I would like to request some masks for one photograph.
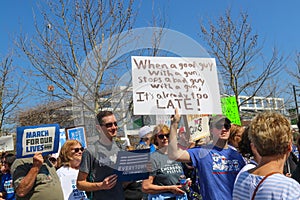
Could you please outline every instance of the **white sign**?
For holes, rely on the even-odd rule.
[[[14,149],[14,147],[13,136],[1,136],[0,139],[0,151],[13,151]]]
[[[171,124],[171,116],[169,115],[156,115],[156,124],[166,124],[164,125],[170,126]]]
[[[190,133],[190,139],[191,141],[195,141],[210,136],[209,123],[209,116],[202,116],[192,115],[188,115],[187,117],[188,125]]]
[[[132,66],[133,96],[134,108],[134,115],[148,115],[159,114],[163,115],[170,114],[174,114],[174,109],[178,108],[181,114],[222,114],[220,99],[219,89],[216,65],[214,58],[192,58],[170,57],[142,57],[134,56],[131,58]]]

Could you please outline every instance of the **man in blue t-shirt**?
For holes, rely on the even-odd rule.
[[[238,173],[245,163],[241,155],[236,151],[228,147],[228,140],[230,133],[230,129],[231,123],[229,119],[224,116],[219,115],[211,117],[209,121],[210,133],[213,143],[202,147],[197,147],[186,150],[177,149],[177,137],[176,139],[178,125],[180,120],[180,116],[176,108],[174,117],[171,120],[171,127],[169,147],[169,158],[180,162],[191,163],[198,171],[196,183],[200,185],[200,192],[203,200],[212,200],[216,199],[221,200],[225,200],[232,199],[232,193],[235,179]]]
[[[15,160],[16,158],[14,154],[10,153],[9,153],[5,155],[2,161],[2,163],[4,166],[4,173],[1,178],[0,193],[2,194],[2,198],[8,200],[15,200],[15,194],[12,182],[12,176],[10,170],[11,166]]]

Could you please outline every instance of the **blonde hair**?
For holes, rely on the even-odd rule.
[[[264,112],[257,115],[252,121],[250,125],[249,138],[256,147],[258,152],[262,156],[270,156],[274,155],[285,154],[288,150],[290,144],[292,140],[292,131],[290,123],[288,119],[282,115],[278,113],[274,112]]]
[[[70,166],[70,162],[72,159],[72,151],[71,147],[76,145],[79,144],[82,148],[82,144],[77,140],[67,140],[63,145],[61,148],[58,159],[57,160],[57,166],[58,168],[62,166]]]
[[[230,134],[230,135],[228,139],[228,143],[231,144],[235,141],[235,136],[239,133],[241,133],[241,137],[244,131],[244,127],[240,125],[232,124],[231,123]]]
[[[153,134],[153,138],[154,142],[152,142],[156,145],[158,145],[157,138],[156,136],[161,133],[165,134],[170,133],[170,129],[167,125],[163,124],[158,124],[158,125],[154,127]]]

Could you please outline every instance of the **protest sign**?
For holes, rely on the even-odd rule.
[[[194,142],[198,140],[202,139],[209,136],[210,135],[209,124],[209,116],[205,115],[189,115],[185,116],[184,115],[185,122],[187,125],[189,133],[189,140]],[[186,120],[185,118],[186,117]]]
[[[131,57],[132,67],[133,99],[134,105],[134,115],[174,114],[174,109],[178,108],[181,114],[221,114],[221,108],[218,79],[215,59],[211,58],[192,58],[170,57],[144,57],[135,56]]]
[[[11,136],[1,136],[0,139],[0,151],[13,151],[14,149],[14,147],[13,136],[9,135]]]
[[[235,96],[231,96],[227,97],[222,97],[221,99],[222,111],[223,115],[224,115],[230,120],[232,124],[241,125],[240,117],[238,107]]]
[[[79,127],[74,127],[66,128],[66,137],[67,139],[71,139],[78,140],[82,145],[82,147],[87,147],[86,137],[85,132],[85,130],[83,126],[77,126]]]
[[[66,136],[65,129],[61,129],[59,130],[60,132],[60,138],[59,136],[60,140],[59,145],[59,149],[61,149],[61,148],[66,141]]]
[[[46,125],[18,127],[17,130],[17,158],[26,157],[33,157],[33,155],[37,152],[42,152],[44,156],[45,155],[55,153],[58,151],[59,143],[59,139],[60,133],[58,124],[46,124]]]
[[[116,164],[117,168],[116,174],[118,175],[118,180],[121,181],[131,181],[147,179],[149,176],[149,174],[147,166],[149,165],[150,157],[150,149],[140,149],[142,150],[124,151],[119,151],[117,156],[117,160]]]
[[[156,115],[156,124],[164,124],[168,126],[172,125],[171,124],[171,115]]]

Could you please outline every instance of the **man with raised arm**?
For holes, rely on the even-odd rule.
[[[229,119],[224,116],[219,115],[211,117],[209,121],[210,133],[213,143],[205,146],[197,147],[185,150],[182,150],[177,147],[177,130],[180,119],[180,115],[177,108],[174,116],[171,120],[169,152],[168,150],[169,158],[180,162],[191,163],[196,169],[197,167],[198,175],[197,184],[200,184],[200,190],[203,200],[225,200],[232,199],[232,194],[234,183],[236,176],[245,163],[241,155],[236,151],[231,148],[229,148],[227,143],[230,133],[230,129],[231,123]]]

